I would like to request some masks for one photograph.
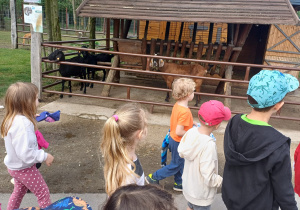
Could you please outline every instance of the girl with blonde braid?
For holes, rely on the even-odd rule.
[[[147,133],[147,127],[146,112],[141,108],[139,104],[130,103],[124,105],[117,109],[114,115],[107,120],[103,128],[103,132],[101,140],[101,148],[102,156],[104,159],[104,174],[106,190],[109,197],[118,187],[134,183],[138,185],[144,185],[144,172],[135,151],[138,143],[146,137]]]

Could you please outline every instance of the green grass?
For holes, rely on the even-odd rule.
[[[31,78],[30,65],[30,52],[29,50],[19,49],[14,49],[0,48],[0,98],[4,96],[7,89],[9,85],[18,81],[29,82],[30,82]],[[0,32],[0,37],[2,33],[3,32]]]

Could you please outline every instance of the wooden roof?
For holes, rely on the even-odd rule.
[[[292,6],[289,0],[179,0],[97,0],[84,0],[76,11],[78,16],[89,17],[98,17],[122,19],[168,21],[191,22],[202,22],[225,23],[258,24],[274,24],[299,25],[299,19]]]

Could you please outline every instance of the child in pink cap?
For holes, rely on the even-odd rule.
[[[185,133],[178,147],[179,156],[185,159],[184,169],[182,177],[183,190],[183,194],[188,202],[188,210],[194,209],[197,210],[209,210],[212,203],[217,192],[217,188],[221,186],[223,178],[218,174],[218,161],[216,145],[214,139],[210,136],[211,132],[218,129],[223,120],[229,120],[231,117],[231,112],[229,108],[224,106],[222,102],[214,100],[210,100],[210,101],[203,103],[198,112],[198,117],[202,126],[192,128]]]

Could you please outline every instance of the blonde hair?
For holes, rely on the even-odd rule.
[[[192,79],[186,78],[181,78],[174,80],[174,81],[172,85],[172,95],[175,100],[180,100],[185,98],[194,92],[196,84],[195,83]]]
[[[37,129],[36,121],[35,119],[35,115],[37,110],[36,103],[36,98],[38,93],[38,89],[35,85],[31,83],[18,82],[9,86],[6,93],[5,100],[5,110],[6,110],[3,121],[1,125],[1,135],[2,137],[6,136],[12,124],[14,117],[18,114],[23,115],[27,118],[33,123],[35,130]]]
[[[104,161],[104,175],[106,186],[106,191],[108,195],[112,194],[116,189],[125,183],[129,176],[135,176],[134,172],[135,168],[135,165],[128,155],[126,147],[132,145],[135,141],[136,131],[142,131],[146,136],[147,128],[147,123],[145,110],[142,109],[139,104],[130,103],[122,106],[116,110],[115,115],[109,118],[104,125],[103,130],[102,139],[100,147]],[[133,171],[129,169],[128,164],[132,165],[134,169]]]

